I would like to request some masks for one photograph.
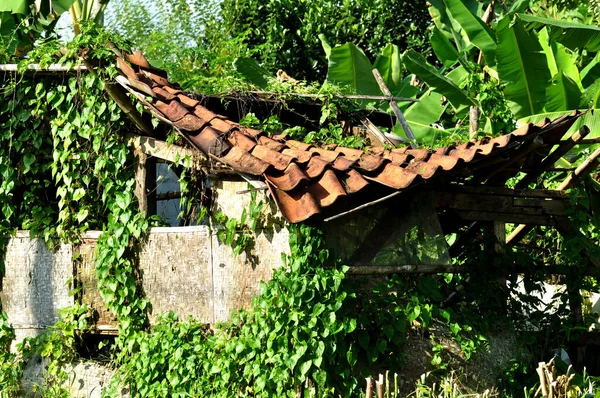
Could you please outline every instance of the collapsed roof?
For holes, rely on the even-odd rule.
[[[174,128],[194,147],[210,158],[227,165],[237,172],[262,177],[266,183],[272,196],[282,213],[289,222],[296,223],[309,219],[333,214],[369,201],[374,197],[404,191],[422,183],[439,183],[468,178],[468,184],[502,186],[521,169],[538,164],[549,152],[552,146],[543,143],[556,143],[564,136],[580,114],[576,113],[552,121],[545,119],[535,125],[528,123],[503,136],[432,149],[395,148],[373,147],[361,150],[328,144],[324,146],[296,141],[284,135],[270,136],[264,132],[243,126],[211,111],[180,89],[178,84],[170,82],[166,72],[151,65],[139,51],[118,54],[117,66],[123,75],[116,78],[122,87],[137,98],[147,111]]]

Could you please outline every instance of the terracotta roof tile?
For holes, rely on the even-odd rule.
[[[251,152],[252,155],[270,164],[277,170],[285,171],[293,160],[293,158],[287,155],[281,153],[262,145],[256,145]]]
[[[212,155],[217,157],[221,157],[225,152],[230,149],[230,145],[225,141],[224,137],[215,130],[209,127],[203,129],[200,133],[196,135],[191,135],[187,138],[192,141],[203,153]]]
[[[266,174],[265,177],[272,184],[280,190],[285,191],[290,191],[298,187],[302,183],[308,182],[308,178],[296,163],[291,163],[285,171],[281,175]]]
[[[236,170],[242,172],[254,175],[263,175],[269,167],[269,164],[253,156],[249,153],[238,147],[233,146],[226,155],[220,158],[221,161]]]
[[[318,202],[321,208],[331,206],[340,196],[346,196],[346,192],[335,173],[331,170],[326,170],[323,174],[320,179],[310,185],[310,192]]]
[[[312,179],[319,177],[325,170],[330,164],[330,163],[324,160],[320,156],[315,156],[310,159],[307,166],[305,170],[308,177]]]
[[[260,136],[258,140],[260,144],[276,151],[280,151],[284,149],[285,145],[268,137],[264,136]]]
[[[254,140],[237,130],[234,130],[229,136],[229,141],[232,146],[239,147],[245,151],[250,152],[258,144]]]
[[[296,149],[284,148],[282,151],[282,153],[292,157],[296,159],[297,163],[304,164],[304,163],[308,163],[313,156],[317,156],[316,154],[309,152]]]
[[[270,190],[271,194],[285,218],[292,223],[296,223],[304,221],[317,214],[320,213],[320,207],[313,194],[305,187],[289,192],[278,189],[270,183],[267,178],[267,184]]]
[[[441,176],[464,176],[468,172],[474,183],[497,169],[506,159],[519,160],[518,164],[511,164],[511,170],[533,163],[550,150],[549,145],[526,156],[519,156],[520,149],[528,146],[527,142],[538,136],[544,140],[552,141],[562,138],[579,114],[559,118],[553,121],[544,120],[536,125],[526,124],[507,135],[433,149],[396,148],[389,150],[381,147],[362,150],[328,144],[321,147],[291,139],[285,133],[269,137],[264,132],[242,126],[205,108],[196,100],[184,94],[176,84],[169,83],[165,72],[151,67],[139,52],[117,59],[117,65],[129,83],[122,86],[135,95],[149,110],[177,128],[195,147],[239,172],[263,177],[283,215],[292,223],[304,221],[325,211],[330,213],[359,205],[352,201],[368,199],[369,195],[383,195],[391,189],[400,190],[409,188],[418,182],[426,182]],[[494,182],[503,183],[515,171],[494,174]],[[469,163],[469,168],[461,167]],[[345,196],[348,200],[338,200]]]
[[[336,170],[341,171],[346,171],[355,165],[357,163],[354,161],[352,161],[344,157],[339,157],[335,159],[336,160],[332,163],[332,167]]]
[[[358,192],[362,190],[368,186],[369,182],[356,170],[350,169],[346,174],[342,175],[341,180],[348,195],[349,194],[353,194]]]

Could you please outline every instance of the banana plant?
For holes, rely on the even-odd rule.
[[[453,72],[460,69],[472,74],[475,69],[484,71],[488,79],[498,79],[501,84],[503,95],[515,117],[522,122],[538,120],[549,115],[556,116],[578,109],[597,108],[600,83],[600,57],[593,54],[600,49],[600,28],[572,22],[560,21],[522,13],[526,7],[526,2],[515,2],[513,8],[503,15],[487,18],[489,25],[484,20],[485,8],[472,5],[470,1],[450,0],[433,0],[429,9],[435,25],[431,37],[432,47],[443,68],[435,68],[413,52],[407,51],[403,56],[404,65],[434,90],[448,99],[455,113],[459,115],[467,103],[464,99],[465,95],[477,106],[476,100],[457,82],[448,85]],[[597,126],[598,113],[587,113],[581,122]],[[580,71],[577,63],[588,60]],[[490,123],[484,123],[484,129],[489,133]],[[584,49],[588,58],[580,57]],[[477,54],[479,62],[475,63]]]
[[[75,33],[80,33],[80,21],[84,20],[101,21],[108,0],[0,0],[0,37],[9,53],[15,53],[20,56],[26,53],[37,39],[48,34],[53,31],[60,16],[65,12],[70,11],[73,21]]]

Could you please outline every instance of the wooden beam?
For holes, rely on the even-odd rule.
[[[483,185],[472,185],[474,186],[464,185],[453,184],[443,187],[444,192],[458,192],[505,196],[515,197],[538,198],[557,198],[559,199],[566,198],[566,195],[562,192],[554,190],[538,189],[514,189],[502,187],[495,187]]]
[[[597,167],[600,163],[600,148],[598,148],[587,158],[579,165],[575,171],[571,174],[559,185],[558,190],[564,190],[568,189],[572,187],[582,178],[586,176]]]
[[[87,65],[77,65],[69,67],[65,65],[57,64],[53,64],[43,67],[38,64],[29,64],[24,71],[24,73],[58,74],[71,73],[76,73],[82,71],[88,71]],[[19,64],[0,64],[0,72],[18,72]]]
[[[489,212],[481,211],[453,210],[463,219],[469,221],[501,221],[505,223],[521,223],[537,225],[555,225],[552,216],[548,215],[534,215],[510,213]]]
[[[392,142],[367,118],[360,121],[365,127],[369,136],[373,138],[372,142],[373,141],[381,146],[389,145],[391,146],[395,146],[393,142]]]
[[[358,265],[350,266],[347,272],[350,275],[383,275],[400,274],[417,273],[421,274],[444,273],[462,273],[470,271],[469,267],[459,266],[455,266],[444,264],[426,265],[428,264],[421,264],[419,265],[392,265],[384,266]]]
[[[443,192],[437,192],[435,195],[434,206],[438,208],[458,210],[464,210],[494,212],[501,212],[528,215],[551,215],[562,216],[569,207],[569,202],[564,199],[551,199],[545,200],[535,199],[515,198],[507,196],[500,196],[476,194],[470,194]]]
[[[575,185],[579,180],[587,175],[595,169],[600,163],[600,148],[599,148],[591,154],[584,162],[579,165],[576,170],[572,173],[561,183],[557,189],[559,191],[567,190]],[[515,229],[507,238],[507,245],[512,245],[518,242],[525,237],[528,232],[532,230],[532,226],[523,223],[515,228]]]
[[[515,187],[517,189],[521,189],[525,188],[537,180],[538,177],[545,171],[552,166],[567,153],[580,141],[589,134],[590,130],[587,126],[583,126],[567,140],[562,142],[553,152],[542,161],[536,169],[530,172],[517,183]]]

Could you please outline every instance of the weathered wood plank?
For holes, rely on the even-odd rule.
[[[522,214],[508,213],[492,212],[480,211],[458,210],[454,210],[459,216],[465,220],[472,221],[500,221],[506,223],[521,223],[539,225],[555,225],[552,216],[548,215],[534,215]]]
[[[562,216],[569,207],[569,202],[562,199],[537,199],[515,198],[508,196],[481,194],[471,194],[444,192],[437,192],[435,195],[435,208],[476,211],[511,213],[518,215],[553,215]]]
[[[563,192],[554,190],[538,189],[514,189],[502,187],[494,187],[483,185],[479,185],[473,186],[452,184],[444,187],[444,192],[470,193],[516,197],[539,198],[565,198],[566,196]]]

